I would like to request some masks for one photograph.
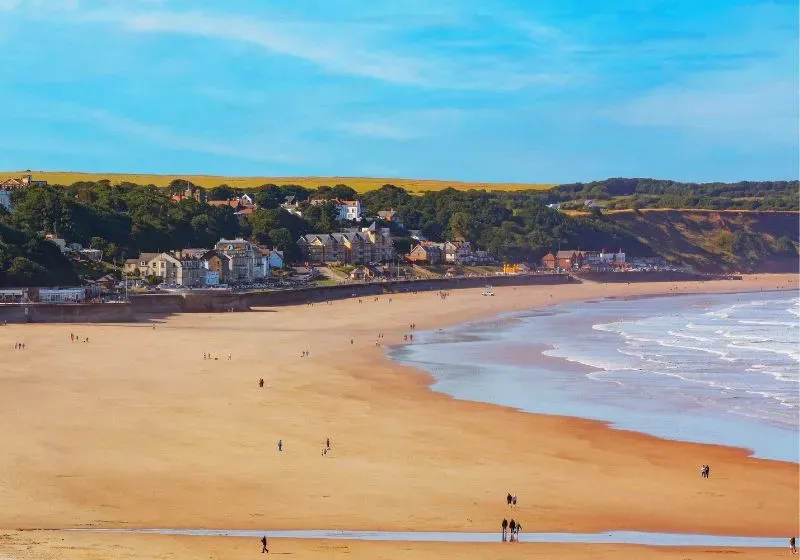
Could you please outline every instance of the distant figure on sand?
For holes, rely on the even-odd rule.
[[[516,527],[517,541],[518,543],[519,541],[519,534],[521,530],[521,523],[518,522]]]
[[[513,499],[511,494],[509,492],[507,495],[507,505],[510,507],[512,503],[512,499]]]
[[[791,537],[789,541],[790,550],[790,554],[797,554],[796,542],[796,538],[795,537]]]
[[[282,440],[279,440],[278,444],[278,448],[279,452],[282,451]]]
[[[262,377],[259,381],[259,387],[262,388],[264,387],[264,380]]]
[[[331,447],[330,438],[326,438],[326,445],[327,449],[330,449]]]
[[[516,523],[514,519],[512,519],[509,524],[510,534],[510,541],[514,543],[514,537],[516,530]]]
[[[515,494],[512,498],[512,507],[516,507],[517,503],[517,497]]]
[[[262,548],[262,553],[269,553],[269,551],[267,547],[267,541],[266,536],[263,536],[260,542],[261,542]]]
[[[504,518],[501,525],[502,529],[502,541],[505,542],[506,540],[506,534],[508,526],[508,520]]]

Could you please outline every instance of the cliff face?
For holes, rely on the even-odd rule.
[[[715,272],[798,272],[798,234],[800,230],[800,212],[685,210],[643,210],[611,212],[608,216],[633,233],[655,253],[677,263],[689,264],[700,271]]]

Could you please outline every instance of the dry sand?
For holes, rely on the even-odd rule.
[[[595,421],[527,414],[496,406],[459,401],[428,391],[429,376],[390,362],[374,344],[380,331],[384,344],[399,344],[411,321],[421,330],[564,301],[607,296],[797,288],[797,276],[758,276],[739,281],[672,284],[601,285],[595,284],[495,289],[495,298],[482,297],[479,290],[454,291],[444,302],[434,293],[387,296],[266,310],[251,313],[191,314],[173,317],[156,325],[11,325],[0,328],[0,529],[94,526],[277,529],[442,530],[492,531],[507,514],[504,497],[509,490],[520,495],[520,506],[513,514],[530,531],[596,531],[618,529],[784,537],[795,532],[800,514],[797,464],[751,459],[745,450],[669,441],[610,429]],[[403,547],[415,547],[417,558],[467,554],[468,545],[345,543],[368,557],[398,558]],[[170,543],[171,558],[198,558],[192,539],[125,536],[126,543],[138,539],[143,550],[157,550],[156,542]],[[240,539],[219,539],[232,550],[214,557],[236,558]],[[586,545],[552,545],[566,559]],[[531,555],[547,555],[548,545],[519,545]],[[701,463],[712,464],[713,478],[704,481],[696,474]],[[503,557],[492,545],[471,545],[491,558]],[[593,557],[611,554],[609,547],[591,546]],[[324,438],[332,438],[333,452],[321,457]],[[70,343],[70,332],[89,339],[90,343]],[[93,537],[98,546],[115,541],[104,536]],[[324,544],[305,542],[305,550],[318,550]],[[80,558],[126,557],[88,553]],[[25,341],[26,351],[12,350],[16,341]],[[279,438],[286,444],[282,453],[276,451]],[[204,351],[220,359],[204,361]],[[7,551],[0,538],[0,559]]]

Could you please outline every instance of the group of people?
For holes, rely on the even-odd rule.
[[[23,342],[16,342],[15,345],[14,349],[17,350],[24,350],[25,348],[25,343]]]
[[[310,351],[306,350],[301,352],[301,358],[304,357],[308,357],[310,355]]]
[[[90,338],[86,337],[82,339],[73,333],[70,333],[71,342],[83,342],[88,343]]]
[[[710,466],[708,465],[702,465],[701,468],[701,477],[705,478],[709,478],[710,472]]]
[[[515,495],[512,496],[509,492],[506,498],[508,507],[516,507],[517,503],[517,496]]]
[[[507,541],[507,535],[510,535],[510,542],[519,542],[519,533],[521,529],[521,523],[517,522],[512,518],[510,522],[504,518],[501,525],[502,529],[502,541],[505,542]]]

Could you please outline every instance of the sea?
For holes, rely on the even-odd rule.
[[[556,305],[541,309],[499,316],[493,320],[415,334],[413,345],[394,346],[388,354],[397,361],[428,371],[434,378],[432,389],[460,399],[498,404],[528,412],[571,416],[606,421],[616,429],[637,431],[664,438],[745,448],[758,457],[800,463],[800,299],[797,292],[761,292],[736,294],[690,295],[620,299],[610,298]]]

